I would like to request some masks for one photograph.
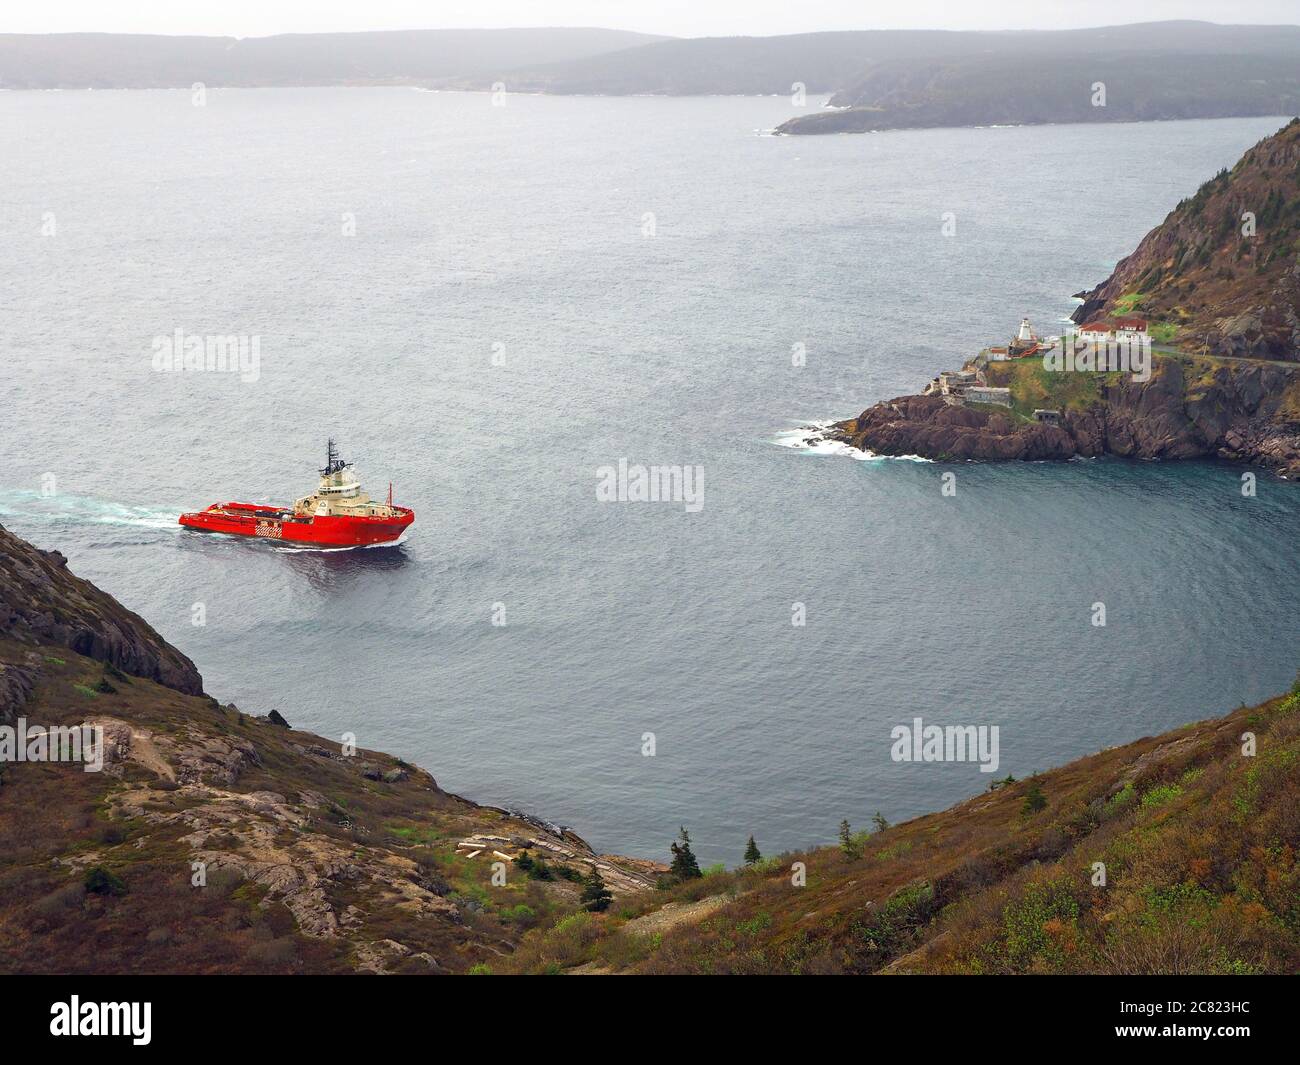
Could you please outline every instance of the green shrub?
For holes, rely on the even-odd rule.
[[[1140,808],[1147,809],[1157,807],[1173,800],[1180,796],[1184,790],[1178,785],[1174,784],[1157,785],[1144,793],[1140,801]]]
[[[1029,816],[1045,809],[1048,804],[1047,798],[1037,782],[1031,780],[1024,798],[1021,809],[1022,815]]]
[[[1008,904],[1003,913],[1003,932],[1007,960],[1013,971],[1024,972],[1041,959],[1054,968],[1060,968],[1065,959],[1062,940],[1053,934],[1054,928],[1076,932],[1080,909],[1067,881],[1042,884],[1030,884],[1019,899]]]
[[[84,885],[87,892],[104,896],[124,896],[127,892],[127,886],[117,875],[97,865],[86,872],[84,880]]]
[[[879,909],[870,912],[854,926],[866,956],[864,960],[869,968],[875,968],[883,961],[900,952],[913,942],[915,931],[924,925],[933,914],[935,901],[934,887],[928,882],[922,881],[903,888],[891,895]]]
[[[1134,802],[1137,796],[1136,788],[1130,781],[1106,802],[1106,814],[1112,816],[1122,811]]]

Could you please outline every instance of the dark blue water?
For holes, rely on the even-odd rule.
[[[662,857],[677,824],[687,823],[704,859],[737,861],[751,831],[766,852],[832,838],[839,820],[904,819],[987,787],[974,766],[891,763],[888,730],[910,720],[1001,726],[1001,774],[1020,775],[1276,693],[1295,675],[1300,594],[1293,551],[1300,491],[1265,474],[1256,499],[1242,498],[1238,469],[1210,464],[961,465],[955,498],[940,495],[941,465],[821,456],[779,446],[783,431],[904,392],[1011,332],[1024,312],[1049,333],[1074,306],[1068,294],[1100,279],[1175,202],[1282,122],[1262,119],[1124,126],[928,131],[804,140],[756,136],[789,114],[782,99],[508,99],[397,90],[266,90],[211,93],[201,109],[184,93],[0,93],[1,520],[118,596],[196,660],[212,693],[256,713],[277,706],[294,725],[396,753],[428,767],[446,788],[569,823],[602,849]],[[287,501],[310,490],[330,432],[379,494],[390,479],[419,518],[396,550],[300,554],[178,531],[174,514],[224,498]],[[261,337],[259,377],[153,372],[152,341],[176,331]],[[598,503],[596,468],[619,462],[702,466],[705,506]],[[1107,627],[1090,625],[1092,603],[1106,603]]]

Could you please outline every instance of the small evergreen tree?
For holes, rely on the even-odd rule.
[[[847,859],[854,860],[861,856],[860,846],[852,834],[851,827],[848,821],[845,819],[840,822],[839,835],[840,846],[843,854]]]
[[[691,848],[689,835],[684,826],[679,828],[679,837],[680,843],[671,843],[671,851],[673,856],[670,872],[679,881],[695,878],[699,878],[703,875]]]
[[[515,862],[515,867],[526,873],[530,872],[533,867],[533,859],[526,848],[517,858]]]
[[[584,886],[580,898],[585,909],[591,912],[603,912],[608,908],[613,898],[597,868],[593,864],[589,877],[584,880]]]
[[[1047,806],[1047,799],[1036,780],[1031,780],[1024,799],[1021,812],[1026,816],[1039,812]]]
[[[761,853],[756,845],[754,837],[751,835],[748,840],[747,846],[744,855],[744,860],[747,865],[753,865],[761,860]]]
[[[84,879],[84,887],[87,892],[107,896],[121,896],[127,894],[127,888],[124,882],[115,874],[99,865],[86,872]]]
[[[876,832],[882,832],[890,827],[889,823],[878,810],[872,818],[873,824]]]

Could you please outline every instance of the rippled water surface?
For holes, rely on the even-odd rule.
[[[453,791],[569,823],[601,849],[662,857],[678,824],[688,824],[703,859],[738,861],[750,831],[767,853],[833,837],[839,819],[905,818],[988,786],[973,766],[892,763],[888,731],[899,722],[999,724],[1002,773],[1022,774],[1278,692],[1296,672],[1298,489],[1262,475],[1257,499],[1242,498],[1238,469],[1212,464],[961,465],[955,498],[940,495],[941,465],[821,456],[782,446],[785,430],[908,391],[1012,330],[1024,312],[1047,333],[1179,199],[1282,122],[1262,119],[1102,127],[945,130],[802,139],[758,136],[790,113],[783,99],[507,99],[409,90],[210,91],[205,109],[172,92],[0,93],[1,522],[44,547],[55,547],[195,659],[211,692],[256,713],[276,706],[293,724],[416,760]],[[400,548],[328,555],[181,532],[175,513],[226,498],[285,502],[309,491],[331,432],[379,495],[390,478],[419,518]],[[174,332],[260,336],[259,377],[152,372],[152,338]],[[597,502],[597,470],[618,462],[702,465],[705,507]],[[1090,625],[1093,603],[1106,603],[1107,627]]]

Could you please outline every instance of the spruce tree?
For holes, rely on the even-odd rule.
[[[702,877],[702,873],[690,846],[690,837],[683,825],[679,830],[680,843],[671,843],[671,851],[673,855],[670,872],[679,881]]]
[[[744,855],[744,860],[747,865],[753,865],[760,861],[762,856],[756,844],[753,835],[748,838],[748,843]]]
[[[849,822],[845,819],[840,823],[839,836],[840,846],[843,854],[847,859],[854,860],[861,856],[860,848],[858,842],[853,836]]]
[[[589,877],[584,880],[584,886],[580,898],[585,909],[592,912],[603,912],[608,908],[613,898],[597,868],[593,864]]]

